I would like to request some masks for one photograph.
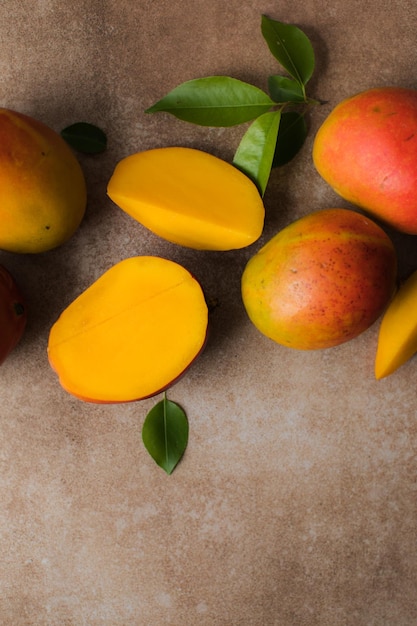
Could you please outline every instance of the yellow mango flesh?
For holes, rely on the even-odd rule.
[[[6,109],[0,109],[0,249],[20,253],[35,253],[47,251],[62,244],[72,236],[80,224],[85,212],[87,198],[85,179],[78,161],[65,141],[54,131],[40,122],[22,114]]]
[[[399,289],[386,310],[380,325],[375,363],[375,378],[381,379],[393,373],[413,356],[417,351],[417,272],[414,272]]]
[[[255,184],[245,175],[232,165],[208,153],[195,149],[179,147],[166,147],[141,152],[128,156],[119,162],[109,182],[107,192],[114,203],[144,226],[159,236],[171,242],[195,249],[214,250],[228,250],[246,247],[258,239],[262,233],[265,213],[263,203]]]
[[[152,396],[167,388],[181,376],[203,349],[206,339],[208,319],[207,305],[199,283],[186,269],[174,262],[157,257],[143,256],[126,259],[113,266],[66,308],[51,329],[48,344],[49,362],[58,375],[61,385],[70,393],[83,400],[93,402],[127,402]]]

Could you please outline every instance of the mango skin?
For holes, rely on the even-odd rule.
[[[394,291],[397,268],[396,254],[392,242],[383,230],[370,219],[348,209],[325,209],[308,215],[292,223],[277,234],[257,253],[249,261],[242,275],[242,296],[244,305],[250,319],[260,332],[281,345],[302,350],[311,350],[333,347],[354,338],[371,326],[384,310]]]
[[[86,208],[87,196],[85,179],[79,163],[71,149],[61,136],[44,124],[28,116],[2,107],[0,116],[0,249],[18,253],[40,253],[53,249],[67,241],[75,232],[82,221]]]
[[[375,378],[379,380],[392,374],[412,357],[417,351],[417,321],[415,315],[417,308],[417,271],[414,271],[400,287],[384,313],[379,330],[377,349],[375,361]]]
[[[0,266],[0,364],[2,364],[15,347],[20,340],[25,330],[27,319],[27,313],[23,298],[18,286],[10,273],[4,266]]]
[[[343,101],[334,108],[317,132],[313,146],[313,161],[318,172],[329,185],[343,198],[399,231],[417,235],[417,91],[398,87],[384,87],[365,91]]]

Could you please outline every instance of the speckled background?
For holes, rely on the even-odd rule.
[[[366,0],[244,1],[106,0],[4,0],[0,6],[0,103],[38,118],[59,131],[71,122],[86,121],[100,125],[108,135],[108,152],[96,157],[79,156],[90,188],[87,216],[77,234],[62,248],[35,256],[0,253],[0,261],[14,274],[26,296],[30,315],[25,337],[0,370],[0,620],[1,626],[416,626],[417,622],[417,458],[417,364],[414,359],[386,380],[376,382],[373,375],[378,323],[356,340],[332,350],[304,353],[281,348],[260,335],[249,323],[240,301],[240,276],[247,259],[278,230],[297,217],[319,208],[344,205],[317,175],[311,161],[312,140],[319,124],[341,98],[378,84],[417,87],[416,6],[414,0]],[[150,234],[106,199],[106,184],[118,159],[136,150],[173,144],[198,147],[230,160],[243,129],[201,129],[162,114],[150,116],[143,111],[181,81],[213,74],[227,74],[265,88],[268,75],[282,72],[260,34],[261,13],[303,27],[313,44],[318,62],[308,93],[329,102],[311,113],[309,140],[294,162],[273,173],[265,199],[267,215],[263,239],[240,253],[202,253],[176,247]],[[142,420],[155,401],[107,406],[85,404],[64,393],[47,363],[46,350],[49,328],[64,307],[114,262],[136,254],[158,254],[181,262],[199,278],[209,298],[217,301],[206,351],[168,395],[183,406],[190,420],[190,440],[184,459],[170,477],[155,465],[141,445]],[[402,276],[417,267],[416,238],[395,236]]]

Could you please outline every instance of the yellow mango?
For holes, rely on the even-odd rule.
[[[196,149],[180,147],[165,147],[139,152],[125,158],[118,163],[109,182],[107,192],[114,203],[144,226],[159,236],[173,243],[196,249],[213,250],[228,250],[246,247],[258,239],[262,233],[264,221],[264,206],[256,185],[245,175],[234,166],[208,153]]]
[[[59,134],[39,121],[25,115],[3,108],[0,113],[0,249],[20,253],[37,253],[47,251],[62,244],[72,236],[80,224],[85,212],[87,197],[85,179],[79,163],[69,146]]]
[[[48,358],[64,389],[73,395],[85,401],[101,403],[127,402],[152,396],[168,388],[185,372],[205,346],[208,321],[208,310],[202,290],[196,279],[182,266],[172,261],[152,256],[126,258],[110,268],[65,309],[50,330],[48,345]]]
[[[390,303],[385,312],[380,325],[375,363],[375,378],[380,379],[388,376],[394,372],[417,352],[417,271],[411,275],[399,289]]]

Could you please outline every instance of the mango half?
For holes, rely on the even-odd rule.
[[[262,233],[265,213],[264,206],[256,185],[243,173],[227,162],[201,150],[182,147],[165,147],[139,152],[125,158],[118,163],[108,184],[107,192],[112,201],[137,221],[157,235],[173,243],[194,249],[223,251],[243,248],[255,242]]]
[[[207,335],[208,311],[203,292],[197,280],[182,266],[172,261],[152,256],[141,256],[126,259],[111,267],[65,309],[50,330],[48,345],[48,361],[58,375],[62,387],[71,394],[85,401],[100,403],[126,402],[150,397],[168,388],[185,372],[204,347]]]

